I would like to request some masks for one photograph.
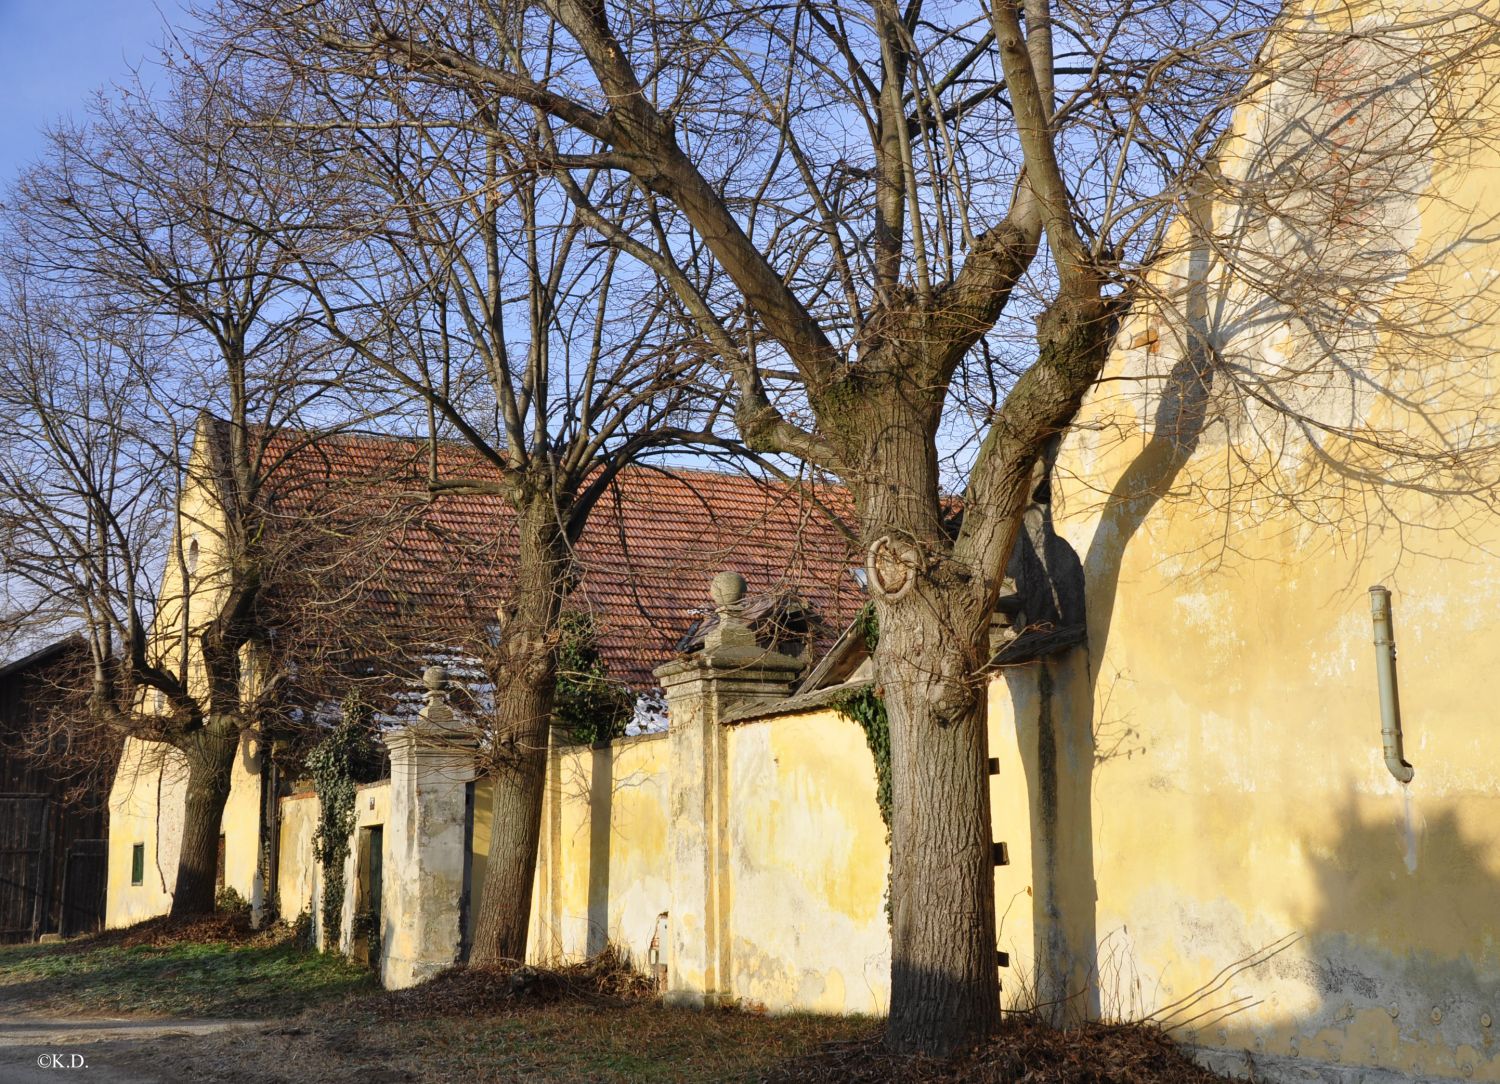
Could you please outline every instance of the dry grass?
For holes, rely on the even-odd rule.
[[[556,969],[525,967],[451,969],[415,989],[371,995],[314,1021],[307,1017],[260,1037],[230,1036],[218,1040],[235,1048],[225,1060],[240,1067],[229,1081],[362,1080],[373,1072],[378,1080],[431,1084],[446,1080],[564,1082],[764,1082],[768,1084],[848,1084],[992,1082],[996,1084],[1208,1084],[1219,1079],[1190,1062],[1161,1032],[1147,1026],[1099,1026],[1063,1033],[1027,1016],[1011,1015],[993,1043],[959,1058],[943,1060],[892,1055],[882,1047],[880,1021],[864,1018],[803,1015],[769,1016],[728,1010],[699,1012],[661,1005],[649,983],[611,950],[586,962]],[[274,1065],[258,1064],[250,1051],[269,1039],[279,1051]],[[345,1071],[357,1057],[361,1072]]]
[[[999,1034],[989,1044],[955,1059],[935,1059],[891,1054],[882,1048],[878,1033],[853,1042],[832,1045],[778,1066],[763,1079],[768,1084],[883,1084],[889,1080],[919,1084],[1155,1084],[1211,1084],[1222,1079],[1195,1064],[1158,1029],[1145,1025],[1091,1025],[1078,1030],[1058,1031],[1026,1014],[1008,1014]]]
[[[132,926],[81,936],[55,945],[53,951],[65,954],[88,952],[106,948],[124,949],[219,943],[228,944],[263,943],[283,937],[285,927],[269,926],[263,930],[252,929],[250,910],[242,909],[179,918],[165,915],[145,920]]]
[[[1189,1063],[1165,1037],[1150,1028],[1101,1026],[1060,1034],[1027,1017],[1011,1016],[995,1042],[960,1058],[945,1061],[891,1055],[881,1045],[878,1019],[677,1009],[661,1004],[650,983],[610,950],[583,963],[562,967],[454,968],[413,989],[385,993],[338,957],[299,950],[288,930],[256,933],[237,915],[222,915],[188,922],[163,919],[92,938],[0,959],[0,993],[30,993],[36,1007],[123,1011],[220,1016],[285,1016],[274,1026],[176,1040],[170,1037],[111,1050],[112,1063],[151,1071],[169,1063],[176,1079],[248,1084],[433,1084],[450,1081],[716,1084],[735,1081],[772,1084],[1013,1082],[1020,1084],[1201,1084],[1218,1079]]]
[[[543,1084],[587,1082],[602,1084],[713,1084],[760,1081],[780,1063],[871,1032],[873,1021],[825,1016],[768,1017],[732,1011],[698,1012],[667,1007],[652,999],[612,1005],[568,998],[550,1002],[503,998],[499,1009],[390,1017],[372,997],[339,1012],[315,1011],[268,1029],[194,1038],[169,1054],[178,1078],[237,1084],[447,1084],[452,1081]],[[165,1054],[160,1043],[140,1052],[144,1064]]]
[[[447,1081],[628,1084],[718,1084],[735,1081],[744,1084],[970,1084],[1209,1084],[1220,1079],[1192,1064],[1157,1031],[1140,1027],[1096,1027],[1062,1034],[1026,1019],[1011,1020],[993,1044],[958,1059],[941,1060],[891,1055],[881,1047],[878,1020],[827,1016],[766,1016],[726,1010],[702,1012],[667,1007],[647,998],[610,1004],[591,996],[543,1001],[502,995],[483,1010],[404,1015],[414,1003],[403,999],[400,1017],[386,1016],[375,998],[337,1014],[307,1014],[283,1027],[195,1040],[173,1064],[189,1078],[237,1084],[286,1084],[313,1080],[329,1084],[437,1084]]]

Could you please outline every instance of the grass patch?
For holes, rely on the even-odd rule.
[[[372,974],[339,956],[306,951],[297,945],[290,930],[281,928],[246,937],[233,930],[223,939],[169,940],[165,932],[135,928],[59,944],[0,946],[0,1001],[8,1010],[50,1015],[82,1015],[86,1014],[227,1017],[268,1017],[289,1015],[325,1001],[376,989]]]
[[[652,1000],[607,1005],[567,999],[544,1004],[528,999],[500,1010],[393,1019],[369,998],[341,1011],[313,1013],[257,1032],[195,1037],[171,1062],[184,1079],[211,1078],[223,1084],[297,1084],[310,1079],[326,1084],[447,1084],[451,1081],[540,1084],[751,1084],[788,1059],[808,1055],[827,1043],[843,1043],[871,1035],[880,1024],[867,1018],[802,1015],[766,1016],[728,1010],[702,1012],[668,1007]]]
[[[759,1081],[775,1066],[828,1044],[868,1036],[879,1024],[866,1018],[801,1015],[768,1017],[727,1010],[698,1012],[651,1003],[608,1009],[559,1002],[517,1015],[472,1021],[444,1018],[427,1021],[424,1048],[443,1062],[428,1080],[454,1079],[544,1081],[596,1081],[605,1084],[700,1084]]]
[[[0,1012],[262,1018],[276,1024],[186,1038],[117,1045],[110,1064],[155,1070],[166,1056],[180,1079],[212,1079],[225,1084],[401,1084],[444,1084],[448,1081],[629,1084],[885,1084],[888,1080],[940,1084],[1206,1084],[1217,1079],[1189,1062],[1163,1034],[1147,1027],[1094,1025],[1068,1033],[1054,1031],[1031,1017],[1010,1015],[994,1041],[951,1060],[891,1055],[880,1044],[880,1019],[802,1014],[775,1016],[732,1010],[695,1011],[663,1005],[647,982],[613,952],[560,968],[451,969],[416,988],[382,992],[370,974],[336,955],[306,952],[285,927],[258,934],[243,923],[202,920],[190,925],[156,922],[63,944],[0,947]]]

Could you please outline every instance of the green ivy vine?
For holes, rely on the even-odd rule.
[[[889,837],[892,814],[890,744],[889,725],[884,701],[871,684],[855,691],[843,694],[833,702],[833,708],[860,726],[863,731],[874,762],[877,784],[877,803]]]
[[[880,637],[878,620],[873,603],[866,602],[854,619],[854,625],[862,633],[867,649],[872,655],[878,645]]]
[[[891,749],[889,724],[885,703],[873,683],[843,694],[833,701],[834,709],[861,727],[874,762],[877,784],[877,804],[889,838],[892,817]],[[868,649],[872,654],[879,642],[879,627],[873,604],[867,603],[855,618],[855,627],[862,632]]]
[[[592,744],[622,736],[634,712],[634,697],[629,691],[610,680],[607,665],[597,647],[597,629],[591,615],[567,611],[560,616],[553,722],[562,732],[564,741],[574,744]]]
[[[319,821],[313,840],[314,856],[322,867],[324,887],[321,914],[325,942],[332,936],[335,946],[340,925],[346,888],[344,870],[355,820],[356,786],[378,774],[380,753],[373,734],[373,711],[362,699],[357,689],[351,691],[342,702],[340,723],[310,752],[306,762],[320,805]]]

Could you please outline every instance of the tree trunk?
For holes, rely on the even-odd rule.
[[[880,629],[873,661],[890,728],[892,803],[891,844],[892,976],[886,1045],[896,1051],[946,1055],[988,1038],[998,1028],[1000,1009],[994,894],[986,696],[990,614],[1014,529],[1002,531],[974,560],[956,557],[956,523],[944,513],[934,438],[942,402],[903,381],[925,370],[921,356],[892,367],[895,386],[853,397],[841,431],[869,441],[855,460],[870,482],[851,484],[871,565],[870,588]],[[985,509],[998,524],[1020,520],[1030,463],[1005,464],[1018,478]]]
[[[538,849],[546,765],[547,734],[554,698],[554,685],[550,665],[543,680],[513,680],[500,693],[498,706],[499,718],[515,721],[516,747],[502,758],[493,775],[490,846],[472,955],[474,964],[488,964],[522,960],[525,954]]]
[[[501,633],[492,782],[493,786],[490,846],[470,960],[481,965],[524,960],[539,841],[548,738],[556,692],[557,627],[571,572],[568,549],[550,499],[518,509],[519,549],[515,576],[516,594]]]
[[[233,762],[238,748],[239,729],[234,718],[226,715],[215,715],[177,745],[189,762],[181,846],[170,914],[174,917],[212,913],[215,906],[218,848],[224,808],[229,794]]]
[[[1000,1012],[993,885],[993,863],[984,682],[954,625],[938,616],[951,611],[934,589],[898,604],[882,606],[876,662],[890,726],[892,770],[892,989],[886,1043],[895,1050],[947,1054],[989,1036],[998,1026]]]
[[[1046,443],[1074,417],[1083,394],[1101,368],[1114,329],[1112,304],[1096,296],[1066,296],[1052,304],[1038,323],[1039,360],[1012,392],[986,440],[967,495],[965,531],[956,540],[942,518],[933,438],[941,404],[926,400],[927,414],[883,397],[878,406],[864,405],[866,428],[877,436],[869,451],[870,475],[886,484],[862,486],[857,493],[864,535],[872,543],[885,539],[898,560],[888,566],[898,589],[874,589],[881,636],[874,658],[892,733],[892,1001],[886,1044],[896,1050],[946,1054],[992,1035],[999,1023],[999,988],[993,882],[994,854],[987,761],[987,701],[989,629],[995,596],[1034,483],[1033,469]]]

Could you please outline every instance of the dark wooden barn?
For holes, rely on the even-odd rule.
[[[61,640],[0,668],[0,942],[28,941],[53,932],[66,936],[98,929],[102,925],[106,883],[106,846],[109,786],[119,755],[119,743],[96,742],[86,751],[74,746],[77,735],[57,726],[56,712],[66,710],[63,690],[73,684],[89,657],[84,642],[76,637]]]

